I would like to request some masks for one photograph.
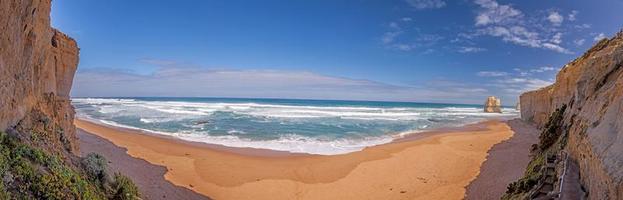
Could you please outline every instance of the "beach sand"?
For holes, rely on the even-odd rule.
[[[92,152],[105,156],[108,161],[108,167],[111,172],[115,173],[119,172],[126,175],[130,176],[139,189],[142,194],[142,198],[148,200],[165,199],[196,200],[209,198],[183,187],[176,186],[164,179],[164,174],[168,171],[164,167],[150,164],[144,160],[132,157],[126,154],[126,149],[116,146],[109,141],[96,135],[88,133],[80,129],[76,132],[79,139],[80,147],[80,155],[85,156]]]
[[[486,161],[482,164],[480,173],[476,179],[468,185],[465,200],[496,200],[500,199],[507,189],[508,184],[519,179],[523,176],[525,169],[531,160],[530,155],[530,149],[532,144],[538,143],[538,138],[539,132],[533,124],[529,124],[519,119],[515,119],[507,122],[514,133],[513,137],[503,142],[496,144],[489,150],[489,154]]]
[[[465,187],[479,175],[480,168],[492,146],[512,137],[514,133],[507,123],[494,120],[464,127],[460,129],[415,134],[413,138],[402,139],[396,142],[367,148],[361,151],[346,154],[329,156],[287,153],[264,150],[234,148],[183,141],[169,137],[100,125],[77,119],[74,124],[79,128],[108,140],[120,147],[126,148],[129,155],[166,168],[165,179],[175,184],[216,199],[462,199],[466,191]]]

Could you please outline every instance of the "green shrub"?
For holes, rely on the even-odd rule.
[[[550,116],[542,132],[539,137],[539,148],[542,152],[547,149],[557,141],[562,132],[562,127],[563,115],[566,109],[566,105],[563,105],[562,107],[555,110]]]
[[[10,151],[9,153],[8,149],[7,149],[0,147],[0,178],[9,168],[9,157]]]
[[[16,184],[10,185],[3,182],[0,188],[0,199],[11,199],[11,197],[22,197],[28,199],[32,198],[37,199],[105,199],[104,194],[98,189],[97,185],[88,182],[76,171],[67,165],[57,155],[50,155],[41,149],[29,146],[25,143],[19,142],[17,138],[10,137],[3,133],[0,133],[0,173],[0,180],[6,173],[10,173]]]
[[[0,199],[9,199],[10,195],[10,193],[9,192],[5,190],[3,181],[2,180],[1,178],[0,180]]]
[[[127,177],[117,173],[115,175],[115,181],[114,188],[116,192],[115,193],[113,199],[122,200],[130,200],[139,199],[140,195],[136,186],[132,181],[131,179]]]
[[[538,180],[542,178],[543,174],[541,173],[541,169],[545,162],[544,154],[536,154],[526,168],[526,170],[523,177],[516,181],[511,183],[507,187],[506,193],[502,199],[513,199],[512,196],[516,194],[520,194],[529,192],[538,182]]]
[[[107,199],[111,198],[116,199],[139,199],[139,194],[138,189],[130,179],[120,174],[116,175],[113,189],[104,189],[111,187],[106,185],[113,181],[108,181],[110,178],[106,171],[107,160],[102,156],[97,154],[89,154],[81,162],[84,167],[84,172],[73,167],[62,159],[61,155],[56,155],[50,154],[39,148],[34,147],[22,142],[16,137],[10,136],[0,131],[0,199],[69,199],[88,200]],[[3,179],[7,174],[11,176],[10,183],[5,183]]]
[[[106,169],[107,165],[107,161],[105,157],[99,154],[95,153],[89,153],[87,156],[82,159],[82,164],[85,171],[91,180],[99,181],[102,184],[106,183],[107,177],[108,175]]]

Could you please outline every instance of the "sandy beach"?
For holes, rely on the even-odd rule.
[[[139,188],[143,199],[151,200],[160,199],[190,199],[195,200],[210,199],[202,195],[180,186],[176,186],[163,178],[167,170],[162,166],[151,164],[142,159],[132,157],[126,153],[126,149],[115,145],[109,141],[96,135],[88,133],[78,128],[77,133],[80,145],[80,155],[85,156],[92,152],[97,153],[106,157],[108,161],[108,167],[111,172],[125,174],[130,176],[134,182]]]
[[[75,120],[76,127],[105,139],[122,148],[126,148],[129,155],[166,168],[165,179],[176,185],[216,199],[463,199],[466,191],[465,187],[479,175],[480,169],[492,146],[513,137],[514,132],[507,123],[493,120],[467,126],[460,129],[417,134],[413,137],[347,154],[327,156],[289,153],[264,150],[230,148],[183,141],[169,137],[150,134],[136,131],[105,126],[81,120]]]
[[[506,191],[508,184],[519,179],[523,176],[526,167],[530,161],[530,149],[532,144],[538,143],[538,138],[539,132],[532,123],[530,124],[519,119],[515,119],[507,122],[511,129],[514,133],[513,137],[495,145],[490,149],[486,161],[482,164],[480,172],[477,178],[468,185],[465,200],[497,200],[501,198]]]

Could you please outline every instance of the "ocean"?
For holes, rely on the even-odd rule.
[[[382,144],[407,135],[443,127],[456,127],[489,119],[509,119],[518,117],[520,112],[512,108],[503,107],[503,113],[484,113],[481,105],[392,102],[362,101],[267,99],[211,98],[180,98],[142,97],[140,98],[72,98],[72,104],[76,110],[78,118],[109,125],[171,136],[185,140],[223,145],[233,147],[249,147],[303,153],[331,155],[358,151],[366,147]]]

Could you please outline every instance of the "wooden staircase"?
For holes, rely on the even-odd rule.
[[[539,183],[536,191],[530,195],[531,199],[543,200],[547,200],[556,199],[558,195],[558,192],[553,192],[556,179],[556,164],[557,157],[555,153],[550,155],[546,156],[546,163],[541,170],[543,171],[544,177]]]

